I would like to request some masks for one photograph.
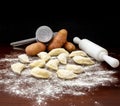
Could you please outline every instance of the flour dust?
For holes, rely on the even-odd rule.
[[[35,106],[41,106],[41,104],[44,104],[44,106],[47,106],[47,104],[46,100],[49,98],[58,99],[64,95],[65,94],[75,95],[79,96],[84,95],[88,92],[85,91],[87,90],[90,92],[91,89],[96,87],[99,86],[109,86],[109,84],[115,83],[118,79],[112,76],[116,72],[112,70],[106,70],[101,67],[101,63],[97,62],[96,63],[96,64],[89,66],[85,66],[84,68],[85,72],[80,74],[79,74],[78,78],[71,80],[65,80],[59,79],[55,73],[53,75],[50,79],[38,79],[31,76],[29,72],[29,69],[25,69],[20,76],[12,72],[10,68],[11,63],[13,63],[18,60],[16,56],[20,54],[13,54],[15,55],[11,57],[11,55],[7,55],[3,58],[0,59],[1,66],[3,64],[5,64],[1,70],[0,68],[0,86],[3,86],[2,90],[1,88],[0,90],[8,93],[12,95],[16,95],[16,96],[25,98],[30,99],[34,99],[35,101],[36,102],[32,105]]]

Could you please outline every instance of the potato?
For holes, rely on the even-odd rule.
[[[68,33],[66,29],[63,29],[59,30],[52,40],[48,45],[47,50],[49,51],[56,48],[61,48],[67,40],[67,37]]]
[[[32,56],[37,55],[39,52],[47,50],[46,49],[46,45],[44,43],[38,42],[34,42],[36,43],[33,43],[27,46],[25,49],[26,54]]]
[[[69,52],[71,52],[75,50],[76,49],[75,45],[71,42],[67,41],[64,45],[64,48]]]

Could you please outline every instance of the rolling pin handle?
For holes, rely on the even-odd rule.
[[[77,37],[74,37],[73,42],[79,45],[79,44],[81,41],[81,39]]]
[[[103,55],[104,62],[105,60],[111,67],[115,68],[119,66],[119,60],[110,56],[106,55]]]

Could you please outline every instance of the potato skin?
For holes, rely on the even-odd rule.
[[[67,40],[67,37],[68,33],[66,29],[63,29],[59,30],[52,40],[48,45],[47,50],[49,51],[56,48],[61,48]]]
[[[25,49],[26,54],[32,56],[37,55],[39,52],[47,50],[46,49],[46,45],[44,43],[38,42],[34,42],[36,43],[33,43],[27,46]]]
[[[71,52],[75,50],[76,49],[75,45],[71,42],[67,41],[64,45],[64,48],[69,52]]]

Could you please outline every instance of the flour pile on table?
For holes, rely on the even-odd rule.
[[[13,53],[9,55],[7,55],[3,58],[0,59],[0,63],[3,64],[5,64],[3,68],[1,69],[0,70],[0,86],[2,86],[2,90],[1,88],[0,90],[8,93],[12,95],[17,95],[15,96],[31,99],[34,101],[33,106],[40,106],[42,105],[47,106],[47,99],[51,98],[56,99],[60,99],[63,95],[67,94],[74,95],[86,95],[88,91],[89,93],[93,87],[94,88],[98,86],[108,86],[111,84],[115,83],[117,80],[118,79],[112,76],[112,75],[116,73],[115,71],[111,70],[104,69],[101,65],[101,63],[91,59],[93,63],[90,65],[80,65],[82,63],[80,62],[78,57],[73,59],[74,56],[70,56],[72,57],[72,61],[71,59],[68,59],[68,63],[73,63],[76,65],[77,65],[79,64],[74,62],[76,61],[80,63],[79,65],[80,66],[82,67],[82,71],[78,70],[79,71],[66,71],[66,74],[63,74],[63,72],[61,70],[65,70],[66,65],[65,58],[62,60],[59,60],[59,64],[60,64],[57,68],[57,70],[59,69],[61,69],[59,71],[56,71],[56,69],[54,68],[48,67],[44,69],[48,70],[49,69],[50,70],[50,74],[47,72],[42,72],[38,74],[35,74],[37,70],[38,69],[32,70],[33,74],[29,73],[31,72],[30,70],[36,67],[33,66],[36,65],[37,63],[37,61],[36,64],[32,63],[39,58],[37,56],[31,57],[29,57],[29,62],[26,57],[26,59],[25,59],[27,63],[23,63],[26,65],[24,66],[22,66],[24,70],[20,69],[19,67],[19,70],[22,70],[17,73],[12,71],[11,69],[11,65],[20,61],[18,57],[19,56],[22,54]],[[68,76],[67,77],[67,73],[71,72],[74,77],[75,74],[75,78]],[[58,56],[57,59],[62,59],[60,58],[65,56],[67,55],[63,55],[59,58]],[[55,55],[52,59],[56,59]],[[71,68],[70,67],[69,65],[67,70]],[[60,63],[60,61],[64,62],[62,63]],[[54,63],[54,65],[56,64],[58,63]],[[21,56],[20,59],[22,59]],[[44,60],[47,61],[49,60]],[[56,73],[57,72],[58,72],[58,74]]]

